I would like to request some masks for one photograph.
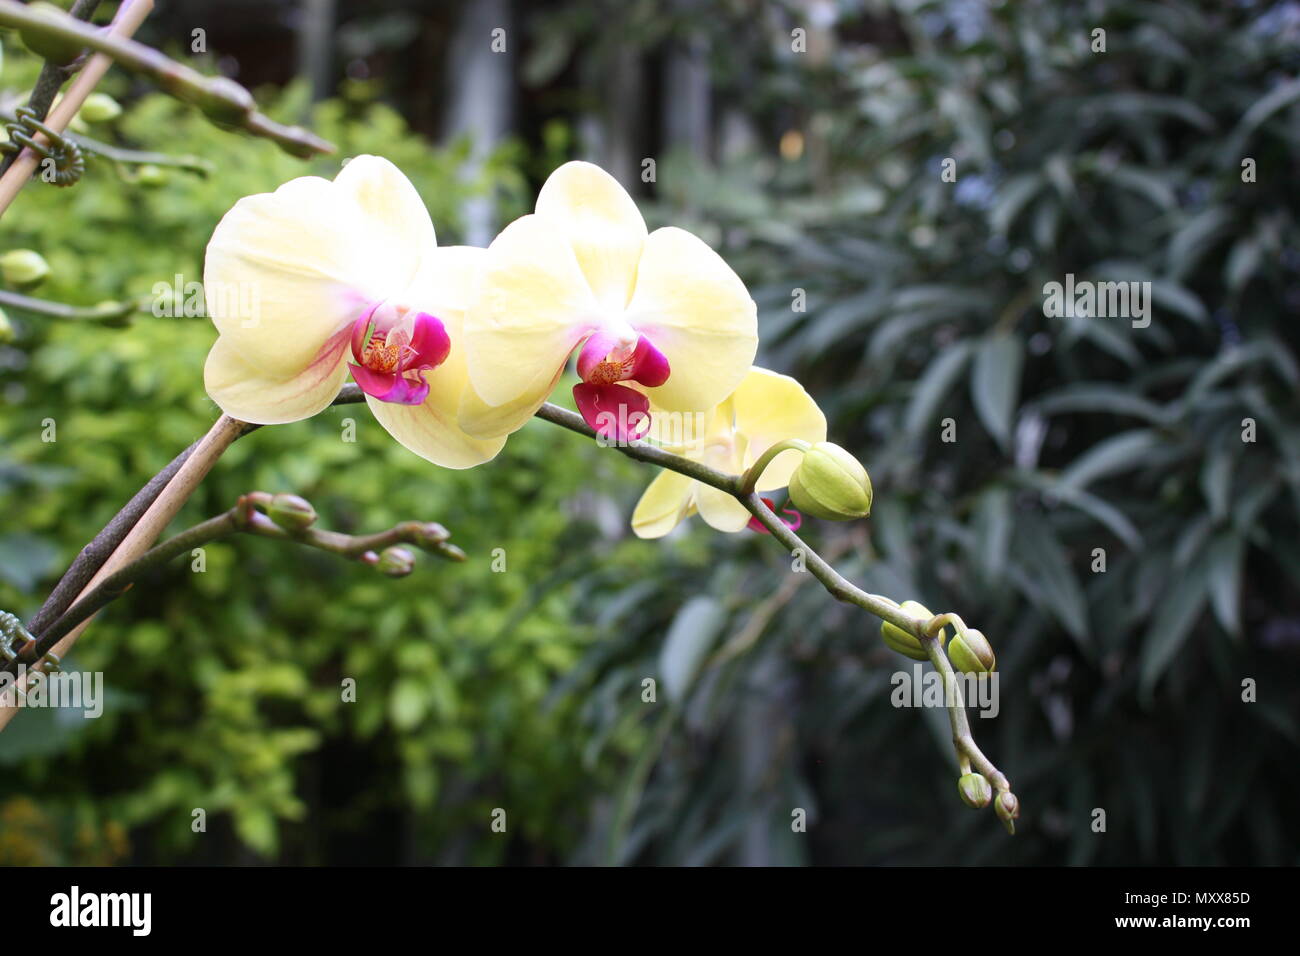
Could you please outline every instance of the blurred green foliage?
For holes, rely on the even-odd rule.
[[[831,437],[868,464],[877,494],[871,519],[845,526],[808,521],[806,539],[864,588],[958,614],[988,635],[999,657],[1001,714],[972,721],[978,742],[1011,778],[1024,810],[1015,839],[958,800],[945,714],[892,708],[890,675],[912,665],[880,644],[876,621],[835,602],[759,535],[717,535],[695,521],[658,544],[628,540],[626,522],[647,472],[538,422],[511,439],[499,461],[465,474],[435,470],[394,445],[360,407],[254,433],[228,452],[184,514],[197,521],[254,488],[307,495],[330,528],[371,531],[407,517],[442,521],[471,558],[462,566],[425,561],[403,581],[267,541],[236,539],[209,547],[204,574],[180,564],[135,589],[94,623],[72,666],[108,669],[113,704],[98,722],[24,713],[0,739],[0,808],[38,798],[45,819],[129,826],[135,860],[367,862],[1295,863],[1300,631],[1297,602],[1300,433],[1293,318],[1299,305],[1297,19],[1290,3],[985,3],[843,2],[815,57],[789,52],[798,9],[782,3],[684,5],[658,19],[647,4],[562,4],[533,22],[532,80],[558,77],[571,58],[602,64],[633,40],[649,50],[704,37],[715,88],[753,125],[758,151],[714,161],[664,156],[648,218],[693,228],[738,267],[760,304],[762,364],[799,376],[828,413]],[[132,492],[213,420],[199,383],[212,332],[206,320],[137,318],[126,330],[13,315],[22,337],[0,353],[0,606],[29,616],[70,558]],[[336,160],[299,164],[268,145],[221,133],[159,96],[133,101],[113,132],[124,144],[204,154],[219,170],[209,181],[174,172],[157,189],[121,180],[99,159],[75,190],[29,188],[6,218],[2,248],[35,247],[55,271],[39,294],[79,304],[142,295],[177,273],[196,279],[210,229],[234,200],[309,171],[332,176]],[[408,172],[448,242],[464,198],[491,191],[506,219],[524,210],[540,157],[509,147],[472,183],[460,178],[465,148],[433,149],[358,85],[318,108],[312,126],[347,154],[380,151]],[[1067,275],[1152,282],[1153,322],[1045,317],[1042,287]],[[45,860],[73,852],[67,830],[28,822]],[[558,120],[544,127],[546,166],[573,142]],[[2,79],[20,89],[35,73],[15,55]],[[357,704],[339,703],[339,682],[350,675],[360,685]],[[292,89],[269,112],[294,117],[303,106]],[[208,836],[190,832],[194,807],[210,812]],[[493,808],[507,810],[508,836],[489,831]],[[1258,703],[1242,703],[1243,679],[1258,680]],[[58,443],[40,442],[44,418],[56,419]],[[338,438],[347,417],[357,420],[356,444]],[[495,547],[505,548],[507,573],[490,571]],[[1090,50],[1094,29],[1106,29],[1106,53]],[[1243,158],[1255,159],[1256,182],[1242,182]]]
[[[66,719],[64,712],[24,711],[0,740],[0,800],[17,795],[130,828],[137,860],[197,859],[218,862],[257,858],[307,862],[453,860],[548,859],[570,847],[583,831],[587,790],[607,780],[641,732],[628,724],[594,742],[582,728],[592,676],[574,677],[573,663],[603,636],[591,618],[574,612],[603,581],[653,571],[655,552],[624,539],[623,517],[645,470],[539,423],[513,439],[495,464],[472,472],[439,471],[396,445],[362,406],[349,406],[296,426],[263,429],[235,445],[185,508],[177,528],[225,509],[247,490],[296,491],[316,504],[324,527],[363,533],[409,518],[442,521],[471,557],[461,566],[424,558],[413,575],[397,582],[324,555],[237,537],[207,547],[202,574],[183,561],[138,586],[97,620],[68,667],[108,671],[110,704],[101,720]],[[10,312],[20,337],[0,354],[5,371],[0,393],[0,606],[29,617],[74,554],[145,480],[206,429],[218,412],[202,391],[202,365],[214,333],[204,317],[154,318],[153,285],[198,280],[206,241],[219,218],[240,197],[309,173],[333,176],[337,158],[305,166],[271,145],[218,131],[193,112],[153,93],[136,101],[109,132],[126,144],[206,155],[218,170],[210,179],[172,170],[156,188],[125,180],[104,160],[92,159],[85,181],[67,191],[31,184],[5,219],[5,246],[41,249],[53,269],[39,296],[76,305],[140,297],[144,309],[125,329]],[[465,147],[438,150],[408,133],[400,117],[354,89],[315,110],[314,127],[346,155],[379,151],[402,167],[424,197],[445,243],[454,241],[460,201],[490,189],[509,206],[523,180],[494,161],[476,181],[462,181]],[[494,806],[508,809],[510,838],[494,838],[487,827]],[[294,90],[271,104],[272,113],[293,115],[303,104]],[[195,807],[208,813],[208,836],[190,831]],[[11,52],[5,80],[20,83],[24,62]],[[341,703],[342,679],[357,681],[356,703]],[[6,836],[26,814],[0,815]],[[54,420],[56,442],[41,440],[46,419]],[[341,439],[348,419],[356,422],[356,443]],[[491,570],[499,547],[507,572]]]

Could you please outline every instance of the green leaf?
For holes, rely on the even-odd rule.
[[[959,342],[940,351],[917,382],[905,414],[904,431],[909,438],[916,439],[932,421],[938,407],[963,371],[971,353],[971,345],[967,342]]]
[[[1153,613],[1151,627],[1142,648],[1140,666],[1140,692],[1145,697],[1149,697],[1155,685],[1173,660],[1203,612],[1208,596],[1208,581],[1209,561],[1203,556],[1182,574],[1172,575],[1170,586]]]
[[[1019,572],[1017,583],[1041,609],[1055,617],[1081,646],[1086,642],[1088,629],[1085,598],[1065,551],[1047,523],[1038,518],[1025,518],[1016,527],[1016,555]]]
[[[1082,383],[1062,388],[1049,393],[1037,401],[1036,406],[1044,415],[1051,415],[1070,412],[1102,412],[1141,418],[1153,424],[1161,424],[1166,416],[1162,407],[1127,388],[1114,385],[1094,383]]]
[[[999,333],[986,338],[977,348],[971,382],[971,394],[975,408],[986,428],[1004,450],[1009,450],[1013,416],[1017,405],[1023,361],[1023,344],[1019,336]]]
[[[668,696],[671,700],[680,701],[684,699],[698,674],[702,662],[715,641],[725,620],[725,613],[720,603],[711,596],[702,595],[690,598],[682,606],[674,618],[661,652],[659,666]]]
[[[1245,551],[1245,543],[1242,538],[1230,533],[1219,536],[1212,545],[1208,553],[1209,571],[1209,587],[1212,606],[1217,619],[1229,634],[1239,637],[1241,632],[1240,613],[1240,600],[1242,567]]]
[[[1099,442],[1078,458],[1061,473],[1060,484],[1067,487],[1082,488],[1100,478],[1135,468],[1146,463],[1149,453],[1162,444],[1159,433],[1152,429],[1135,429],[1118,434]]]

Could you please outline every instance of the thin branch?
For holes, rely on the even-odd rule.
[[[124,0],[108,29],[101,31],[61,14],[56,18],[52,15],[35,12],[10,0],[0,0],[4,11],[18,15],[21,20],[29,22],[34,18],[44,24],[56,21],[74,25],[79,30],[87,31],[97,38],[127,39],[138,29],[153,7],[153,0]],[[98,53],[89,57],[64,96],[50,111],[45,121],[46,127],[56,134],[62,133],[113,62],[111,57]],[[5,212],[34,173],[38,164],[38,152],[25,146],[15,156],[11,164],[0,177],[0,216]],[[37,144],[52,145],[43,133],[36,133],[34,140]]]
[[[108,322],[119,321],[137,310],[139,305],[134,302],[116,302],[93,306],[78,306],[34,298],[18,293],[6,290],[0,290],[0,305],[31,313],[60,319]]]
[[[62,86],[82,65],[80,60],[64,65],[46,61],[39,75],[26,106],[34,111],[36,119],[44,121],[53,102]],[[101,0],[77,0],[67,14],[72,18],[79,21],[89,21]],[[5,156],[0,164],[0,176],[5,172],[16,158],[16,154]]]
[[[236,505],[225,512],[175,535],[103,578],[41,632],[34,645],[29,643],[15,660],[0,670],[14,671],[19,663],[32,665],[41,659],[75,628],[124,593],[147,573],[196,548],[219,539],[242,533],[297,543],[372,566],[380,562],[379,552],[395,545],[408,544],[451,561],[465,561],[463,550],[448,542],[447,530],[437,523],[404,521],[385,531],[364,535],[352,535],[312,528],[289,530],[279,525],[258,508],[266,508],[274,497],[265,493],[255,492],[241,497]]]
[[[67,609],[152,504],[171,479],[200,444],[196,441],[175,458],[146,484],[82,550],[28,625],[28,631],[38,634]],[[332,404],[339,405],[359,403],[364,400],[364,394],[354,383],[344,386]],[[245,423],[233,440],[241,438],[263,426]]]
[[[32,11],[13,0],[0,0],[0,26],[13,27],[54,40],[78,44],[110,57],[121,66],[150,78],[169,94],[200,109],[217,124],[244,129],[255,136],[271,140],[288,153],[303,158],[334,152],[334,146],[302,127],[282,125],[257,112],[252,95],[243,87],[226,77],[208,77],[144,44],[127,38],[110,35],[65,16],[59,17]]]
[[[958,765],[964,770],[971,764],[988,779],[999,795],[1011,792],[1008,780],[979,749],[972,736],[961,689],[951,664],[937,638],[939,631],[949,623],[964,633],[965,626],[955,614],[938,615],[927,620],[913,617],[888,598],[868,593],[847,580],[779,518],[752,488],[746,489],[746,476],[729,475],[643,442],[615,443],[604,441],[579,415],[546,402],[536,413],[538,417],[615,448],[628,457],[672,470],[731,494],[791,553],[802,555],[806,567],[831,595],[839,601],[855,605],[917,637],[942,679]]]

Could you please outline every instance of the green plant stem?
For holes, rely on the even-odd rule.
[[[0,305],[31,313],[59,319],[97,321],[109,321],[118,320],[136,310],[137,306],[134,302],[114,303],[117,308],[110,310],[96,306],[77,306],[33,298],[22,294],[6,290],[0,290]]]
[[[949,622],[964,632],[965,624],[954,614],[939,615],[929,619],[912,617],[890,598],[868,593],[847,580],[781,520],[752,488],[762,470],[788,443],[773,446],[743,477],[727,474],[643,442],[617,444],[601,441],[582,416],[546,402],[535,416],[605,444],[609,444],[628,457],[672,470],[732,494],[790,553],[801,555],[808,570],[835,599],[857,606],[918,637],[942,680],[958,765],[963,769],[972,763],[998,791],[1010,791],[1008,780],[978,748],[972,736],[963,698],[951,664],[937,638],[938,631]]]
[[[303,128],[284,126],[256,111],[251,94],[240,85],[224,77],[208,77],[138,41],[105,33],[65,15],[60,17],[31,10],[13,0],[0,0],[0,25],[18,29],[54,40],[77,44],[108,56],[121,66],[150,78],[170,95],[197,106],[219,124],[241,128],[253,135],[271,140],[288,153],[304,158],[334,152],[332,145]]]
[[[799,439],[788,439],[770,446],[745,473],[741,478],[740,493],[746,495],[753,492],[764,471],[779,454],[787,450],[795,450],[806,453],[812,446],[807,442]]]

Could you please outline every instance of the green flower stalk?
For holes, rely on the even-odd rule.
[[[869,474],[859,461],[841,447],[829,442],[818,442],[809,449],[789,482],[789,496],[796,508],[813,517],[841,521],[853,520],[868,515],[872,506],[873,492]]]

